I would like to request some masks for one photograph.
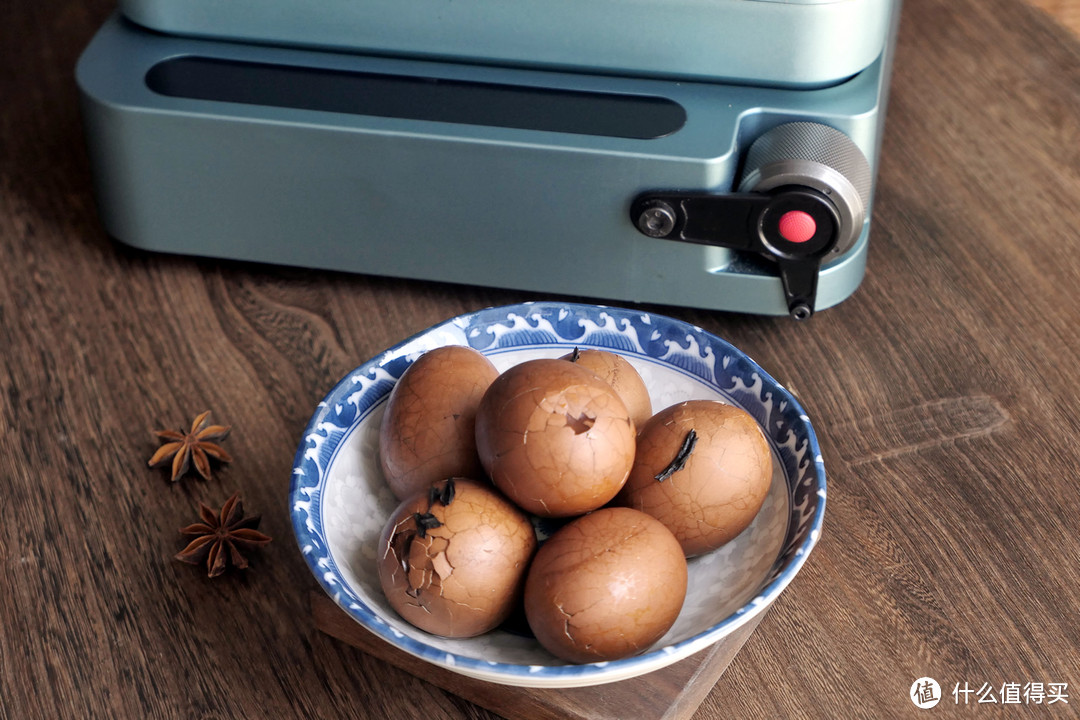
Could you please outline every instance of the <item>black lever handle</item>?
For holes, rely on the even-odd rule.
[[[822,258],[830,252],[838,241],[840,221],[836,208],[822,192],[806,187],[789,185],[767,193],[752,192],[722,194],[708,193],[652,192],[640,196],[631,204],[631,218],[638,230],[650,237],[702,244],[758,253],[776,261],[790,316],[799,320],[809,318],[814,312],[818,276]]]

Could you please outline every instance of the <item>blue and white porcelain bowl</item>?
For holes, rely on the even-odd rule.
[[[486,309],[443,322],[383,352],[347,375],[319,404],[296,453],[290,492],[291,515],[299,547],[322,588],[356,621],[393,646],[443,668],[486,681],[521,686],[559,688],[591,685],[627,679],[667,666],[722,640],[766,609],[799,572],[819,537],[825,506],[825,471],[813,427],[797,400],[745,354],[718,337],[681,321],[639,311],[590,305],[536,303]],[[633,364],[649,387],[654,411],[687,399],[713,398],[742,407],[756,418],[769,440],[774,459],[774,477],[766,503],[750,527],[723,548],[689,561],[689,587],[684,607],[674,626],[656,645],[638,656],[610,662],[575,665],[555,658],[532,639],[498,629],[477,638],[446,639],[418,630],[401,619],[383,597],[376,570],[376,547],[381,530],[397,503],[382,477],[377,454],[379,426],[389,391],[406,368],[426,350],[449,344],[468,345],[486,354],[500,371],[527,359],[561,356],[576,347],[607,349],[621,354]]]

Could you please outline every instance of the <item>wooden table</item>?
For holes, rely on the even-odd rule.
[[[75,58],[113,7],[109,0],[6,2],[0,12],[0,683],[0,718],[182,718],[393,717],[486,718],[492,714],[315,630],[308,602],[316,584],[292,540],[286,498],[293,453],[315,403],[343,374],[384,347],[461,311],[537,298],[528,294],[149,255],[126,249],[105,236],[96,217],[73,80]],[[741,347],[802,398],[817,427],[831,484],[824,535],[805,568],[773,607],[697,712],[699,718],[886,718],[918,713],[907,696],[915,678],[933,676],[944,688],[940,716],[974,717],[977,694],[958,708],[951,690],[1011,684],[1068,683],[1069,702],[1028,708],[1030,718],[1075,717],[1080,706],[1080,379],[1080,44],[1048,16],[1016,0],[906,0],[880,172],[868,274],[854,297],[804,323],[673,308],[656,309],[702,326]],[[219,504],[236,489],[273,539],[245,572],[215,579],[171,559],[182,543],[176,529],[196,519],[197,502]],[[157,445],[150,430],[181,425],[206,408],[234,428],[226,446],[235,459],[208,482],[188,478],[174,485],[145,462]]]

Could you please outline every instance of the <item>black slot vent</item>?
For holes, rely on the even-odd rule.
[[[654,96],[570,90],[410,76],[347,71],[187,56],[162,61],[149,70],[145,79],[150,89],[165,96],[374,116],[635,139],[653,139],[676,133],[686,121],[685,108],[670,99]]]

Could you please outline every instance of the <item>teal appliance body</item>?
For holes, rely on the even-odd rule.
[[[503,3],[492,0],[329,0],[314,5],[296,0],[123,0],[79,58],[76,72],[99,209],[106,231],[122,242],[147,250],[597,298],[803,318],[850,297],[864,276],[873,192],[900,3],[889,0],[681,0],[665,3],[565,0]]]

